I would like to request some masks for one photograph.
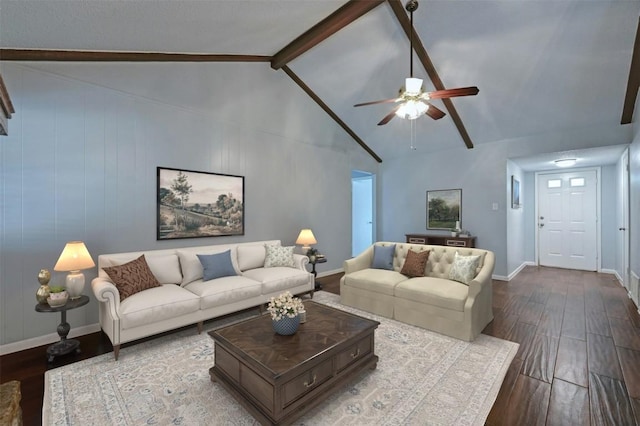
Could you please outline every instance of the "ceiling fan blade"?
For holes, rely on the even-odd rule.
[[[425,113],[427,115],[431,117],[432,119],[437,120],[443,118],[446,114],[441,110],[430,103],[427,103],[429,107]]]
[[[395,115],[396,111],[402,106],[400,105],[399,105],[396,107],[388,114],[378,123],[379,126],[387,124]]]
[[[429,99],[438,99],[455,97],[476,95],[479,91],[479,90],[476,86],[468,87],[451,89],[439,90],[426,93]]]
[[[392,103],[398,101],[398,98],[393,98],[391,99],[387,99],[375,101],[372,101],[363,103],[355,104],[354,107],[357,107],[371,105],[385,103]]]

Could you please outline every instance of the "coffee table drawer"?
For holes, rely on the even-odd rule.
[[[332,359],[329,359],[291,380],[283,385],[283,408],[315,388],[333,376],[333,364]]]
[[[336,365],[337,371],[339,371],[361,358],[373,352],[374,341],[373,340],[373,334],[362,339],[337,355],[336,360]]]

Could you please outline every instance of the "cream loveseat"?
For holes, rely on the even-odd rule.
[[[99,276],[92,281],[92,289],[99,303],[99,320],[102,330],[109,336],[114,348],[114,356],[117,361],[121,344],[166,331],[198,323],[198,333],[202,331],[204,321],[209,319],[266,303],[270,298],[288,290],[293,294],[309,293],[313,298],[314,276],[305,269],[309,259],[304,255],[293,254],[293,267],[282,266],[265,267],[265,244],[281,245],[279,240],[207,246],[99,255],[98,260]],[[124,264],[138,258],[143,254],[151,271],[161,286],[147,289],[121,299],[119,291],[103,268]],[[203,267],[197,255],[207,255],[221,253],[229,250],[236,275],[220,277],[203,282]]]
[[[467,341],[473,341],[487,324],[493,320],[492,305],[492,277],[495,261],[494,252],[481,249],[385,242],[378,242],[359,255],[344,262],[344,275],[341,279],[340,286],[341,303],[350,306]],[[449,273],[457,251],[459,256],[480,256],[478,267],[475,271],[475,277],[467,285],[449,279]],[[423,277],[410,278],[400,273],[403,267],[409,249],[418,252],[429,250],[429,254]],[[391,270],[371,268],[374,258],[374,246],[388,247],[395,244]]]

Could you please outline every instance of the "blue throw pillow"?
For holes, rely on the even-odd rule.
[[[388,246],[384,246],[374,245],[374,253],[373,257],[372,268],[378,269],[393,270],[393,259],[396,245],[395,244]]]
[[[203,267],[203,281],[208,281],[217,278],[228,276],[233,276],[237,275],[231,259],[231,250],[226,251],[218,254],[205,255],[197,254],[198,257]]]

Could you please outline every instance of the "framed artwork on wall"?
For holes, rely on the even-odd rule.
[[[447,190],[427,190],[427,212],[426,217],[427,221],[427,229],[435,229],[450,230],[456,228],[457,224],[461,226],[461,205],[462,189],[449,189]]]
[[[244,176],[238,176],[205,172],[158,167],[157,172],[157,240],[179,239],[237,235],[244,235]]]
[[[513,209],[517,209],[521,207],[520,200],[520,182],[516,179],[514,175],[512,175],[511,178],[511,197],[512,207]]]

